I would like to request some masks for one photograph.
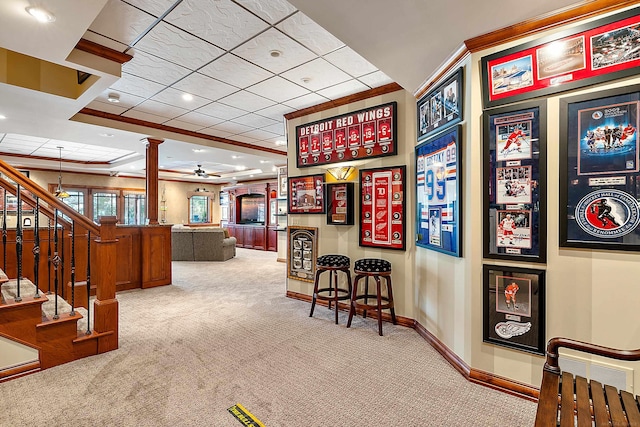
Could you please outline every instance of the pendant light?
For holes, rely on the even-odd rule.
[[[55,192],[53,193],[56,198],[62,199],[70,197],[70,196],[67,192],[63,190],[62,186],[61,167],[61,163],[62,159],[61,154],[63,147],[59,146],[58,145],[59,153],[59,170],[58,185]]]

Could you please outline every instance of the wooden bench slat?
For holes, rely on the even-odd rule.
[[[536,415],[535,423],[535,427],[557,426],[558,408],[559,376],[546,371],[544,371],[543,376]]]
[[[609,418],[604,395],[604,391],[602,385],[597,381],[592,380],[590,383],[590,387],[591,395],[593,406],[595,422],[596,427],[609,427]]]
[[[560,415],[560,427],[574,427],[574,382],[573,375],[568,372],[562,372],[561,392]]]
[[[627,426],[626,418],[624,414],[621,402],[620,397],[616,388],[609,385],[605,385],[604,388],[609,408],[611,422],[613,426]]]
[[[620,393],[625,412],[626,412],[628,422],[631,427],[636,427],[640,426],[640,412],[637,405],[636,401],[631,393],[624,391],[620,391]]]
[[[590,402],[588,381],[584,377],[576,376],[575,382],[576,388],[577,423],[577,427],[591,427],[592,425],[591,407]]]

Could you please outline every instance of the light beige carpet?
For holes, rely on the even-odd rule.
[[[535,413],[535,404],[468,382],[412,329],[384,323],[384,337],[378,336],[376,320],[356,318],[350,330],[345,327],[347,313],[340,313],[340,325],[333,324],[333,312],[319,305],[312,319],[308,317],[310,304],[285,297],[285,264],[276,262],[276,253],[238,249],[238,257],[225,262],[173,262],[173,286],[118,293],[120,304],[120,350],[88,358],[0,384],[0,426],[196,426],[237,427],[243,425],[226,411],[232,404],[241,403],[268,427],[287,426],[532,426]]]

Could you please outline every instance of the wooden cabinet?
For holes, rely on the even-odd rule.
[[[228,189],[229,199],[229,221],[227,225],[230,235],[236,237],[236,246],[239,247],[261,250],[277,251],[277,239],[276,226],[280,221],[276,213],[271,211],[277,209],[278,203],[270,203],[276,200],[276,194],[277,182],[262,183]],[[266,212],[264,214],[265,224],[238,224],[240,212],[239,199],[240,197],[254,194],[264,196]]]
[[[267,250],[270,251],[277,251],[277,227],[268,227],[267,234],[268,232],[267,239]]]

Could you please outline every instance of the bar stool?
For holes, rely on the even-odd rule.
[[[394,325],[397,324],[394,307],[391,278],[391,262],[382,259],[366,258],[355,261],[354,272],[356,275],[354,282],[348,319],[347,328],[351,326],[353,316],[357,309],[362,309],[364,319],[366,315],[367,310],[377,310],[379,335],[383,337],[382,328],[382,309],[389,309],[391,314],[391,318]],[[373,277],[376,282],[376,294],[369,294],[369,277]],[[365,278],[364,294],[358,295],[358,285],[361,278]],[[383,296],[381,292],[381,276],[385,279],[387,290],[387,296]],[[376,298],[376,305],[368,304],[368,298]],[[357,303],[360,299],[364,299],[364,303]],[[383,300],[387,304],[382,304]]]
[[[318,257],[316,265],[317,269],[315,277],[312,301],[311,309],[309,317],[312,317],[317,299],[328,301],[328,306],[331,310],[331,301],[335,302],[335,323],[338,324],[338,301],[343,300],[349,300],[351,296],[350,258],[343,255],[330,254]],[[319,280],[321,273],[329,270],[329,285],[325,288],[319,288]],[[338,283],[338,272],[346,273],[346,275],[348,289],[339,288]],[[319,293],[328,293],[328,295],[322,295]]]

